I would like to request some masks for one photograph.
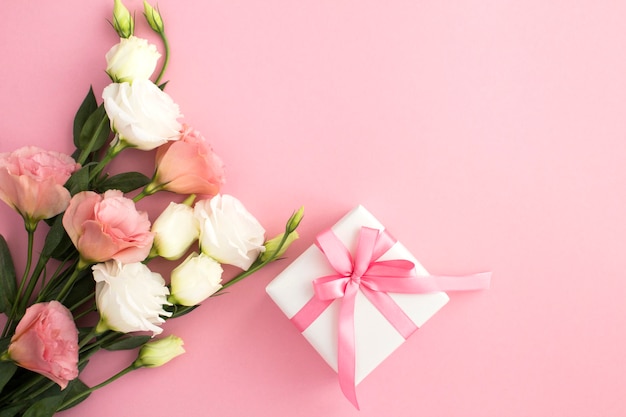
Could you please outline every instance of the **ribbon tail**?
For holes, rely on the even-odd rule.
[[[367,298],[399,333],[406,341],[418,328],[408,315],[404,312],[388,294],[384,292],[373,291],[365,287],[361,287],[361,290]]]
[[[338,372],[340,387],[345,396],[355,407],[358,411],[360,409],[357,401],[355,377],[356,367],[355,344],[354,313],[356,294],[358,290],[358,284],[351,283],[346,287],[346,292],[342,300],[339,314],[338,349]]]
[[[432,276],[432,285],[440,291],[472,291],[489,289],[492,272],[483,272],[485,273],[480,273],[462,276]],[[428,283],[429,278],[426,279]]]

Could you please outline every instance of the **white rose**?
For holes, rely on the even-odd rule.
[[[161,316],[168,316],[172,314],[163,310],[163,305],[170,305],[166,298],[169,292],[161,275],[152,271],[145,265],[141,263],[122,264],[118,261],[109,261],[105,263],[96,264],[92,267],[93,275],[96,285],[96,304],[100,314],[99,331],[108,329],[126,333],[136,331],[151,331],[153,335],[160,334],[163,330],[158,326],[165,321]]]
[[[210,199],[197,202],[194,209],[194,214],[200,223],[200,248],[202,252],[215,259],[220,263],[234,265],[242,269],[247,270],[265,248],[263,247],[265,230],[257,220],[248,212],[240,201],[229,195],[217,195]]]
[[[142,79],[147,80],[151,77],[156,67],[158,60],[161,56],[155,45],[149,44],[147,40],[133,36],[127,38],[122,38],[119,43],[113,46],[106,54],[107,67],[106,72],[117,83],[127,82],[131,83],[136,80]]]
[[[154,222],[152,226],[152,231],[154,235],[153,253],[169,260],[176,260],[180,258],[199,237],[199,227],[192,208],[184,204],[178,204],[171,201],[168,206]]]
[[[177,105],[170,97],[149,80],[143,80],[139,79],[132,83],[113,83],[105,87],[102,95],[106,112],[110,120],[111,128],[119,135],[119,139],[129,146],[144,150],[151,150],[171,140],[179,140],[181,125],[177,119],[182,116]]]
[[[171,295],[169,300],[176,304],[187,306],[193,306],[199,304],[221,288],[222,275],[223,269],[219,263],[205,254],[192,253],[187,259],[172,271],[171,276]]]

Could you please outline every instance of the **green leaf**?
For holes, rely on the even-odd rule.
[[[73,196],[78,193],[89,189],[89,182],[90,166],[91,164],[87,164],[77,171],[73,173],[65,184],[65,188],[69,190],[71,195]]]
[[[6,337],[0,338],[0,354],[8,349],[8,347],[10,344],[11,335]]]
[[[17,365],[11,361],[0,361],[0,391],[1,393],[4,387],[10,380],[17,369]]]
[[[74,271],[74,267],[70,267],[61,274],[59,274],[47,289],[47,291],[43,297],[42,301],[48,301],[57,299],[62,289],[66,284]],[[74,303],[80,300],[76,299],[86,296],[86,294],[79,294],[75,290],[87,276],[93,281],[90,267],[80,271],[73,285],[72,285],[68,294],[64,300],[58,300],[64,302],[62,303],[68,307],[72,307],[71,303],[66,301],[66,299],[72,297]]]
[[[57,409],[62,403],[65,394],[62,394],[43,398],[37,401],[27,409],[23,416],[24,417],[52,417],[56,413]]]
[[[13,417],[17,415],[24,406],[23,404],[18,404],[16,405],[7,407],[0,409],[0,417]],[[2,407],[1,403],[0,407]]]
[[[114,189],[122,191],[123,193],[127,193],[142,187],[150,183],[150,178],[143,174],[138,172],[128,172],[116,175],[115,175],[108,178],[99,185],[98,191],[103,192],[107,190]]]
[[[67,306],[71,307],[80,302],[86,297],[90,294],[92,294],[92,301],[95,300],[95,281],[91,275],[91,271],[90,269],[84,272],[77,280],[72,288],[72,291],[68,294],[63,303]]]
[[[16,274],[12,258],[6,241],[2,235],[0,235],[0,313],[7,313],[10,311],[17,294]]]
[[[80,134],[86,121],[91,114],[98,108],[98,105],[92,87],[90,87],[88,92],[80,106],[75,116],[74,120],[73,129],[73,133],[74,143],[77,148],[80,148],[79,144],[80,142]]]
[[[110,351],[124,350],[128,350],[136,348],[143,345],[151,339],[151,337],[147,335],[140,335],[136,336],[128,336],[114,341],[108,344],[103,345],[103,348]]]
[[[65,398],[69,399],[78,396],[83,393],[87,392],[90,388],[79,379],[78,378],[73,380],[69,383],[67,388],[64,390]],[[66,410],[73,407],[77,405],[89,397],[90,393],[88,393],[67,405],[58,411]]]
[[[63,215],[61,214],[55,217],[52,223],[45,240],[44,246],[42,249],[42,256],[47,257],[53,257],[56,259],[63,259],[69,249],[74,249],[73,243],[72,243],[63,226],[62,221]]]
[[[103,105],[101,105],[92,113],[91,113],[85,122],[80,132],[77,147],[90,153],[99,150],[105,144],[111,133],[109,120]]]
[[[165,310],[172,313],[172,315],[168,318],[171,319],[179,317],[180,317],[189,313],[198,307],[200,306],[198,305],[190,306],[174,305],[172,306],[165,306]]]

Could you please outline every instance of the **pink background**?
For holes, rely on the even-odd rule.
[[[493,270],[493,289],[481,293],[451,294],[451,302],[358,387],[362,411],[358,413],[341,395],[335,375],[265,294],[264,287],[290,260],[276,263],[223,296],[210,300],[191,315],[168,322],[163,333],[182,336],[188,352],[163,368],[133,372],[62,416],[162,416],[176,413],[189,416],[617,416],[626,414],[626,301],[626,163],[626,30],[624,1],[564,1],[269,1],[162,0],[160,4],[173,50],[167,89],[192,125],[204,133],[227,164],[229,181],[222,191],[239,197],[273,235],[279,232],[287,216],[302,204],[307,208],[300,239],[287,254],[292,260],[313,242],[314,236],[361,202],[434,273],[464,273]],[[108,82],[103,54],[118,40],[109,25],[112,0],[11,2],[4,3],[0,28],[0,150],[7,152],[29,143],[70,153],[72,118],[90,83],[98,95]],[[18,271],[23,267],[25,236],[18,216],[2,204],[0,230],[15,254]],[[102,354],[83,375],[88,385],[97,383],[126,365],[134,354]],[[150,175],[153,156],[129,151],[114,168],[129,168],[131,161]],[[141,1],[125,1],[138,17],[136,35],[153,38],[141,17]],[[164,199],[142,205],[155,216]]]

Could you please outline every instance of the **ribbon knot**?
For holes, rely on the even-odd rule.
[[[472,290],[489,288],[491,273],[483,273],[461,277],[433,276],[417,276],[413,262],[401,259],[380,261],[379,258],[397,242],[388,232],[365,227],[361,227],[354,258],[330,228],[316,237],[316,243],[336,273],[313,280],[314,296],[290,319],[302,333],[335,299],[340,299],[338,327],[338,361],[337,366],[340,386],[345,396],[359,409],[356,393],[355,380],[355,348],[354,313],[356,294],[360,290],[402,336],[405,340],[418,329],[415,324],[387,293],[425,293],[452,290]]]

